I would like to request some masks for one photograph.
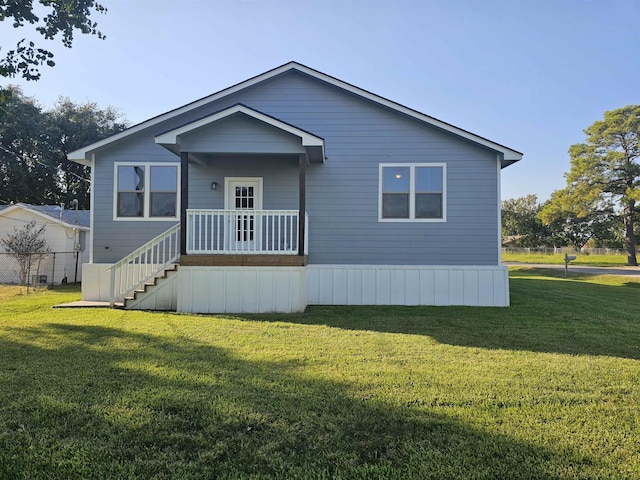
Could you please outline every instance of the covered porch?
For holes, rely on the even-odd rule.
[[[230,107],[154,137],[156,143],[180,156],[180,264],[185,265],[238,265],[298,266],[307,264],[309,219],[306,210],[306,184],[307,170],[312,162],[322,164],[325,158],[323,139],[282,121],[241,104],[237,104]],[[296,178],[297,192],[287,186],[286,181]]]

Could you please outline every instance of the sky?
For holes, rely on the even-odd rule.
[[[77,34],[72,49],[64,48],[60,41],[46,41],[30,28],[13,29],[9,21],[0,23],[0,54],[24,36],[55,52],[55,68],[42,67],[42,80],[3,79],[0,84],[20,85],[24,93],[50,109],[62,95],[76,102],[96,102],[102,109],[110,105],[120,110],[132,125],[213,93],[288,62],[295,61],[523,153],[523,159],[502,171],[502,199],[536,194],[541,202],[565,185],[564,174],[570,169],[568,147],[585,139],[583,130],[610,110],[640,102],[640,0],[178,0],[99,0],[109,12],[93,15],[106,39]]]

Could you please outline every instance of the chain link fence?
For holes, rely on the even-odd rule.
[[[50,286],[69,283],[76,283],[81,281],[81,273],[82,265],[81,252],[75,251],[65,252],[31,253],[18,255],[13,253],[6,253],[0,252],[0,284],[8,284],[32,286]]]

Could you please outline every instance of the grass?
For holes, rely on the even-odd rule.
[[[535,264],[555,264],[564,265],[565,259],[564,254],[527,253],[502,253],[502,262],[515,262]],[[571,265],[604,266],[609,266],[614,267],[627,265],[627,256],[618,254],[614,255],[595,255],[577,254],[575,260],[571,261]]]
[[[553,277],[556,273],[522,268],[511,271],[512,308],[417,307],[312,307],[305,314],[213,316],[94,309],[52,310],[51,305],[79,298],[74,288],[30,293],[0,287],[0,479],[145,478],[427,479],[431,478],[502,479],[640,478],[640,362],[640,283],[617,277]]]

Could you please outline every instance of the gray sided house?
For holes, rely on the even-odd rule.
[[[500,170],[522,158],[521,153],[421,113],[293,61],[214,94],[161,115],[70,154],[70,159],[92,167],[91,251],[89,263],[84,265],[83,299],[108,301],[131,308],[207,313],[284,312],[302,311],[308,305],[356,305],[363,304],[508,306],[509,302],[508,274],[500,259]]]

